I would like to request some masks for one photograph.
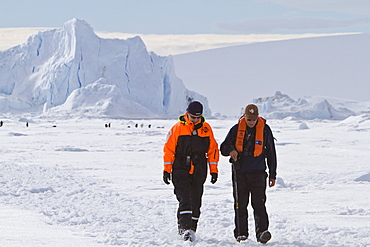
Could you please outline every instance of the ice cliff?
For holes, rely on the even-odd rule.
[[[171,56],[163,57],[147,51],[146,47],[140,37],[136,37],[125,40],[115,39],[102,39],[97,36],[90,25],[83,20],[73,19],[64,24],[63,28],[43,31],[32,36],[23,44],[0,52],[0,113],[29,113],[60,114],[117,117],[174,117],[184,112],[188,103],[192,100],[199,100],[205,105],[204,115],[212,115],[206,98],[192,91],[187,90],[182,82],[176,75]]]

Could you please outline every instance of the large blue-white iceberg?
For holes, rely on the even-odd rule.
[[[187,90],[182,82],[176,75],[171,56],[159,56],[152,52],[148,52],[145,45],[139,36],[124,40],[118,39],[103,39],[97,36],[89,24],[82,20],[72,19],[64,24],[63,28],[47,30],[33,35],[23,44],[0,52],[0,113],[34,113],[80,115],[103,117],[147,117],[158,117],[163,118],[176,116],[184,112],[188,103],[193,100],[199,100],[205,105],[204,115],[211,115],[206,98],[192,91]]]

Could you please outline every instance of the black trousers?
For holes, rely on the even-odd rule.
[[[179,229],[183,229],[187,230],[190,229],[196,231],[198,222],[200,215],[200,210],[202,202],[203,188],[204,183],[206,179],[207,173],[207,169],[198,169],[194,174],[190,175],[187,170],[173,170],[173,177],[174,191],[177,199],[179,203],[177,214],[178,224]]]
[[[248,209],[249,199],[251,196],[251,202],[254,214],[255,226],[255,231],[257,238],[263,231],[268,230],[269,222],[268,217],[265,206],[266,198],[267,175],[264,171],[259,173],[237,173],[236,178],[237,186],[238,191],[236,192],[235,184],[235,178],[233,173],[233,187],[235,218],[235,224],[234,235],[236,239],[237,236],[244,235],[248,237]],[[236,194],[237,192],[238,198],[238,211],[236,205]]]

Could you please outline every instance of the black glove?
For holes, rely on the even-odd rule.
[[[212,184],[216,183],[216,182],[218,178],[218,173],[211,173],[211,182]]]
[[[239,170],[240,168],[239,158],[237,161],[235,161],[231,158],[230,157],[229,162],[233,164],[236,170]]]
[[[166,185],[170,184],[169,180],[171,180],[171,174],[166,171],[164,171],[163,174],[163,179],[164,183],[168,184]]]

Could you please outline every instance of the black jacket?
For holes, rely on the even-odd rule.
[[[266,169],[266,159],[269,170],[269,175],[270,179],[276,179],[276,174],[277,164],[276,153],[273,135],[271,130],[269,126],[265,123],[264,134],[264,146],[262,154],[256,157],[253,157],[254,145],[249,145],[247,152],[252,154],[239,155],[239,160],[240,168],[236,171],[239,173],[243,173],[264,172]],[[221,145],[220,149],[222,156],[228,156],[232,150],[237,150],[235,146],[236,139],[238,127],[238,124],[235,124],[230,130],[224,141]],[[244,146],[245,148],[248,142],[246,139],[248,135],[245,135]],[[255,128],[251,129],[248,128],[249,131],[253,132]],[[251,138],[255,138],[253,134]]]

